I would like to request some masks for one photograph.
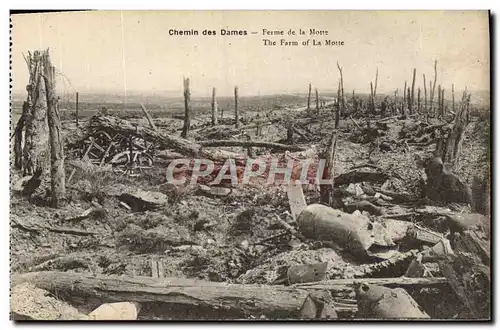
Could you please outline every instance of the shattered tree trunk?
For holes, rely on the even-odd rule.
[[[448,135],[444,149],[443,154],[443,162],[452,165],[454,168],[460,155],[463,138],[463,134],[465,130],[467,125],[466,116],[466,105],[467,97],[466,91],[464,91],[461,104],[455,117],[455,122]]]
[[[341,99],[338,101],[340,106],[339,107],[339,119],[340,121],[340,117],[345,109],[344,93],[343,76],[342,68],[340,66],[338,62],[337,61],[337,65],[340,75],[340,94]],[[338,123],[336,118],[335,128],[339,127],[338,126]]]
[[[407,99],[406,97],[407,81],[405,81],[404,85],[403,94],[402,92],[403,96],[402,113],[404,116],[406,113],[406,111],[405,111]]]
[[[309,114],[310,110],[311,94],[311,92],[312,86],[310,82],[309,84],[308,94],[307,105],[307,111]]]
[[[29,105],[27,101],[23,103],[21,116],[19,119],[15,129],[14,136],[14,165],[16,169],[23,170],[23,150],[22,148],[23,132],[25,124],[25,119],[29,110]]]
[[[234,89],[235,107],[235,127],[238,128],[239,126],[239,116],[238,99],[238,86],[235,86]]]
[[[76,111],[75,117],[76,127],[79,128],[79,94],[80,93],[76,92],[75,109],[75,113]]]
[[[58,109],[58,101],[55,90],[55,69],[52,65],[50,59],[48,51],[45,56],[43,65],[44,69],[44,79],[46,91],[47,109],[49,132],[51,167],[51,191],[52,205],[57,208],[61,206],[64,202],[66,197],[64,163],[64,150],[63,141],[61,135],[61,127]]]
[[[71,303],[83,311],[89,311],[104,303],[130,301],[146,304],[157,305],[162,303],[169,304],[181,304],[191,309],[207,307],[213,309],[216,316],[217,310],[224,310],[238,317],[243,317],[253,315],[264,315],[275,318],[284,317],[300,317],[303,305],[310,293],[303,289],[278,286],[269,286],[230,284],[189,279],[175,278],[127,277],[118,276],[88,275],[74,273],[48,272],[29,273],[12,276],[12,286],[25,282],[29,282],[42,289],[46,290]]]
[[[331,182],[324,184],[320,184],[320,201],[324,204],[330,206],[333,204],[334,175],[334,160],[337,134],[335,131],[330,138],[329,144],[322,154],[321,159],[324,159],[325,162],[321,179],[329,181]]]
[[[434,81],[431,87],[430,92],[430,106],[434,116],[435,113],[434,112],[433,100],[434,100],[436,84],[437,80],[437,60],[435,60],[434,69]]]
[[[441,85],[438,85],[438,92],[437,90],[438,95],[436,96],[438,96],[437,101],[437,111],[439,116],[443,115],[442,114],[441,107]]]
[[[444,92],[445,92],[444,88],[441,88],[441,117],[444,118],[445,116],[445,111],[444,96]]]
[[[452,84],[452,110],[453,114],[456,114],[455,109],[455,99],[454,88],[454,84]]]
[[[412,108],[412,104],[411,91],[409,86],[407,89],[407,98],[409,113],[410,115],[413,114]]]
[[[340,119],[340,115],[341,109],[340,110],[341,105],[340,102],[341,93],[340,80],[338,84],[337,97],[337,104],[335,118],[335,126],[334,126],[337,130],[339,123]]]
[[[416,72],[416,68],[414,68],[413,71],[412,85],[411,90],[411,103],[410,114],[412,114],[414,113],[415,99],[415,86]]]
[[[212,118],[211,122],[212,126],[214,126],[218,124],[217,109],[216,90],[215,86],[214,88],[213,86],[212,93],[211,112]]]
[[[421,113],[421,90],[419,86],[417,93],[417,112]]]
[[[424,112],[426,113],[428,112],[427,103],[427,92],[426,79],[425,74],[423,74],[423,78],[424,94]]]
[[[184,78],[184,102],[185,110],[184,123],[183,130],[181,136],[181,137],[186,138],[189,132],[190,126],[191,107],[190,100],[190,91],[189,82],[190,82],[189,78]]]
[[[47,106],[45,92],[45,84],[42,78],[42,55],[39,50],[32,53],[28,53],[26,60],[30,76],[29,83],[27,87],[28,95],[27,99],[28,109],[25,119],[25,133],[23,153],[24,155],[23,168],[24,175],[33,175],[38,167],[44,170],[48,167],[48,156],[47,154],[48,144]]]
[[[316,104],[316,113],[319,114],[320,112],[319,97],[318,89],[316,88],[315,88]]]

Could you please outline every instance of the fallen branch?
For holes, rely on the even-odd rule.
[[[258,141],[252,141],[230,140],[211,140],[209,141],[202,141],[198,143],[203,147],[233,147],[237,146],[242,147],[262,147],[279,149],[293,151],[304,151],[305,148],[297,146],[291,145],[287,145],[279,143]]]
[[[152,118],[147,111],[144,105],[141,102],[141,108],[145,116],[149,123],[149,124],[154,131],[157,131],[157,127],[156,127]]]
[[[90,232],[73,228],[63,227],[58,227],[44,226],[44,228],[52,232],[62,233],[74,235],[83,236],[90,236],[98,234],[94,232]]]
[[[291,286],[295,288],[312,289],[321,289],[334,290],[344,286],[353,286],[357,283],[364,283],[377,285],[392,286],[430,286],[447,284],[448,282],[447,278],[443,277],[421,278],[413,278],[401,276],[403,277],[389,278],[374,278],[352,279],[341,279],[329,280],[321,282],[307,283],[296,284]]]

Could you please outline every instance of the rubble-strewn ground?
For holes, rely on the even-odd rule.
[[[285,277],[287,268],[292,265],[328,262],[327,275],[331,278],[347,278],[356,276],[353,269],[366,262],[357,260],[341,249],[316,242],[302,242],[290,234],[276,221],[277,217],[295,226],[289,208],[285,187],[278,185],[267,186],[249,185],[234,187],[228,197],[213,197],[199,193],[196,187],[167,190],[165,173],[166,163],[156,157],[153,168],[145,170],[140,177],[130,177],[110,171],[96,172],[77,169],[67,188],[68,204],[59,210],[43,205],[43,200],[37,204],[13,192],[11,199],[11,271],[17,273],[47,270],[56,270],[94,274],[107,274],[133,276],[152,276],[152,260],[163,260],[164,276],[205,279],[209,281],[250,284],[273,284]],[[416,198],[422,198],[425,181],[423,162],[434,150],[434,144],[424,147],[392,143],[399,140],[402,128],[417,121],[411,118],[386,120],[388,129],[370,143],[356,143],[356,126],[350,118],[341,120],[335,154],[335,175],[349,172],[352,167],[364,164],[375,165],[390,177],[387,182],[371,185]],[[470,185],[473,175],[481,175],[486,165],[481,158],[485,151],[483,132],[487,123],[474,120],[467,129],[457,174]],[[296,135],[296,143],[308,149],[323,150],[334,127],[334,118],[326,108],[321,114],[326,118],[309,124],[302,130],[309,139]],[[162,192],[168,200],[168,204],[159,209],[133,213],[120,204],[119,196],[125,192],[138,190]],[[189,136],[198,140],[219,139],[242,139],[243,135],[217,136],[227,130],[232,129],[232,125],[223,125],[216,131],[207,125],[209,117],[201,117],[192,125],[196,127]],[[415,298],[425,307],[434,306],[426,312],[437,318],[453,317],[457,312],[450,312],[449,302],[440,300],[432,302],[435,297],[431,292],[420,292]],[[255,129],[247,132],[254,139],[272,142],[286,140],[286,126],[284,117],[274,125],[263,127],[263,135],[255,138]],[[156,120],[160,130],[170,134],[182,125],[180,120],[161,118]],[[43,226],[68,227],[95,233],[85,236],[48,231]],[[319,191],[311,185],[304,192],[308,204],[318,203]],[[408,212],[412,209],[403,205],[389,205],[383,208],[387,214]],[[305,112],[287,110],[287,118],[307,119]],[[101,210],[82,220],[72,219],[91,208]],[[365,188],[363,183],[338,187],[348,191]],[[383,142],[390,142],[392,150],[382,151],[379,145]],[[220,149],[246,154],[246,150],[237,147]],[[14,184],[21,176],[13,170],[11,180]],[[281,110],[274,113],[272,118],[283,117],[286,112]],[[131,119],[141,125],[147,126],[147,122],[142,119]],[[362,118],[356,118],[356,123],[367,126]],[[67,166],[67,178],[73,168]],[[417,217],[414,222],[422,224]],[[67,121],[65,127],[72,127]]]

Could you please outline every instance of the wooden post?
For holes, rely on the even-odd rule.
[[[238,86],[235,86],[234,89],[235,107],[235,127],[238,128],[239,126],[239,117],[238,100]]]
[[[78,129],[79,125],[79,94],[80,93],[76,92],[76,99],[75,104],[76,116],[75,121],[76,119],[76,126]]]
[[[310,82],[309,85],[308,93],[307,106],[307,111],[309,114],[310,110],[310,106],[311,96],[311,92],[312,86]]]
[[[184,100],[185,110],[184,123],[183,130],[181,136],[183,138],[187,138],[190,128],[191,105],[190,102],[190,85],[189,87],[190,79],[188,78],[184,78]]]
[[[322,176],[321,180],[329,180],[332,182],[325,184],[320,184],[320,201],[324,204],[330,206],[333,204],[333,194],[334,184],[333,180],[334,176],[334,161],[335,151],[337,136],[336,130],[332,135],[330,139],[329,143],[326,149],[322,153],[321,159],[325,159],[325,164],[323,170]]]
[[[48,50],[44,54],[43,68],[44,66],[44,74],[43,76],[45,84],[47,105],[47,111],[49,131],[50,150],[51,162],[51,189],[52,205],[57,208],[62,206],[66,198],[64,160],[64,153],[63,142],[61,134],[61,127],[58,110],[58,99],[55,92],[55,68],[52,66]]]
[[[425,74],[423,74],[423,78],[424,94],[424,112],[427,113],[427,90],[426,79]]]
[[[411,90],[411,101],[410,114],[413,114],[414,110],[415,100],[415,86],[416,72],[416,68],[414,68],[413,71],[412,85]]]
[[[319,102],[319,95],[318,90],[319,89],[315,88],[316,104],[316,113],[318,114],[320,113]]]
[[[212,92],[212,100],[211,104],[212,118],[212,126],[214,126],[218,124],[218,120],[217,113],[218,109],[217,108],[216,93],[216,89],[217,88],[213,87]]]

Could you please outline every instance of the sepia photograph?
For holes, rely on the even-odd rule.
[[[400,321],[492,321],[491,230],[491,153],[492,147],[491,42],[492,16],[489,10],[82,10],[65,11],[10,12],[10,208],[9,221],[10,255],[10,319],[14,321],[88,321],[97,320],[160,321]]]

